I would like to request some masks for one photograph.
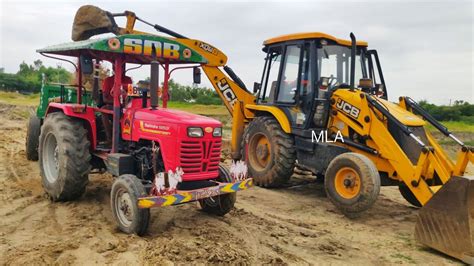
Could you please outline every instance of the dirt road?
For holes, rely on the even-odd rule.
[[[391,264],[395,263],[446,264],[459,264],[449,258],[415,243],[413,232],[417,210],[409,206],[399,195],[397,188],[383,188],[381,195],[374,207],[361,219],[349,220],[342,216],[326,198],[322,184],[297,177],[293,178],[291,187],[285,189],[269,190],[257,187],[239,194],[235,209],[225,217],[213,217],[201,212],[196,203],[152,210],[152,219],[148,235],[142,238],[121,233],[115,227],[109,205],[109,196],[112,179],[110,175],[90,175],[90,182],[84,195],[79,201],[64,203],[52,203],[44,197],[39,175],[37,162],[26,162],[24,148],[26,107],[16,107],[2,104],[0,108],[0,227],[0,264],[13,264],[20,265],[45,263],[50,264],[147,264],[194,263],[297,264]]]

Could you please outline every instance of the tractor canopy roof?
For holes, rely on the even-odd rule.
[[[170,64],[189,63],[207,63],[207,60],[191,48],[170,38],[155,35],[139,34],[123,34],[125,35],[114,36],[97,39],[92,39],[55,45],[36,50],[39,53],[78,57],[81,55],[103,60],[112,61],[118,56],[124,56],[127,63],[148,64],[153,60],[152,54],[154,49],[157,60],[161,63],[169,62]]]
[[[351,46],[351,41],[349,40],[339,39],[331,35],[319,32],[308,32],[304,33],[298,33],[283,35],[272,38],[265,40],[263,44],[266,46],[269,45],[283,42],[299,40],[310,39],[324,39],[332,41],[336,43],[337,44],[345,46]],[[357,46],[368,46],[368,43],[364,41],[358,41],[356,42]]]

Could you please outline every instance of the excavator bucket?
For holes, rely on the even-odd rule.
[[[118,27],[116,24],[112,14],[97,7],[92,5],[85,5],[80,7],[76,13],[73,24],[71,37],[73,41],[77,41],[89,39],[92,36],[99,34],[112,32],[113,33],[118,33]]]
[[[474,177],[466,177],[452,176],[449,181],[440,188],[419,212],[415,230],[415,237],[418,242],[451,256],[459,259],[471,265],[474,265]]]

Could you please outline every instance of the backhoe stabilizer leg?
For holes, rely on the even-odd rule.
[[[456,164],[454,167],[454,174],[457,175],[464,175],[465,170],[469,162],[474,163],[474,148],[472,147],[462,147],[457,156]]]
[[[415,231],[415,237],[418,242],[470,264],[474,264],[474,177],[454,176],[440,189],[419,211]]]
[[[242,109],[242,104],[240,101],[236,101],[234,105],[232,120],[233,119],[232,129],[231,148],[231,155],[233,160],[240,160],[242,156],[241,155],[241,149],[240,144],[241,146],[242,137],[244,129],[244,115]]]

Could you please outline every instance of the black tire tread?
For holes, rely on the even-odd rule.
[[[263,187],[280,187],[287,182],[292,175],[294,170],[296,159],[296,152],[294,140],[290,135],[284,132],[278,122],[273,117],[267,116],[260,116],[253,119],[246,128],[244,132],[244,135],[241,146],[243,158],[246,159],[245,148],[245,142],[252,130],[267,130],[272,136],[270,137],[276,145],[271,148],[276,151],[274,163],[270,170],[262,175],[255,172],[249,164],[249,175],[254,178],[256,184]]]
[[[88,176],[90,169],[91,154],[89,149],[90,145],[88,138],[88,133],[81,122],[60,112],[56,112],[48,115],[44,121],[43,129],[40,135],[40,143],[42,143],[44,135],[48,132],[50,128],[54,131],[58,145],[62,145],[64,148],[60,150],[63,159],[59,164],[59,178],[63,179],[65,183],[54,191],[45,189],[53,201],[69,201],[79,198],[85,191],[88,180]],[[46,188],[44,184],[46,178],[44,175],[40,159],[40,164],[41,174],[43,178],[43,186]],[[41,144],[39,147],[39,158],[41,155]]]
[[[350,218],[356,218],[363,212],[369,209],[375,202],[380,192],[381,181],[378,171],[374,163],[367,157],[361,154],[349,152],[339,155],[331,161],[326,171],[325,180],[325,187],[326,193],[333,204],[345,215]],[[348,161],[352,162],[354,167],[355,165],[358,169],[362,184],[360,193],[355,198],[348,200],[338,196],[336,191],[333,186],[334,182],[333,177],[341,167],[346,165]]]
[[[31,115],[28,121],[26,140],[25,144],[25,148],[27,160],[34,161],[38,161],[38,150],[40,133],[41,125],[41,120],[34,114],[32,115]]]
[[[401,184],[400,183],[399,188],[400,193],[405,200],[409,203],[415,207],[421,208],[422,206],[422,205],[411,191],[408,186],[404,185],[406,184]]]
[[[214,215],[223,216],[232,210],[236,201],[236,193],[226,193],[228,194],[223,194],[216,197],[218,201],[218,206],[211,206],[207,204],[205,200],[200,200],[199,203],[203,211]],[[220,174],[217,181],[224,182],[232,182],[231,176],[228,170],[223,166],[219,164],[219,170]]]
[[[130,227],[125,227],[120,224],[114,207],[115,201],[114,197],[118,186],[124,186],[129,193],[133,202],[137,202],[139,197],[143,196],[147,196],[146,190],[140,180],[134,175],[129,174],[125,174],[118,177],[115,181],[112,186],[110,199],[111,201],[112,212],[115,220],[120,230],[126,233],[131,234],[135,234],[139,236],[145,235],[148,229],[150,218],[150,209],[142,209],[138,208],[138,204],[134,206],[136,215]]]

